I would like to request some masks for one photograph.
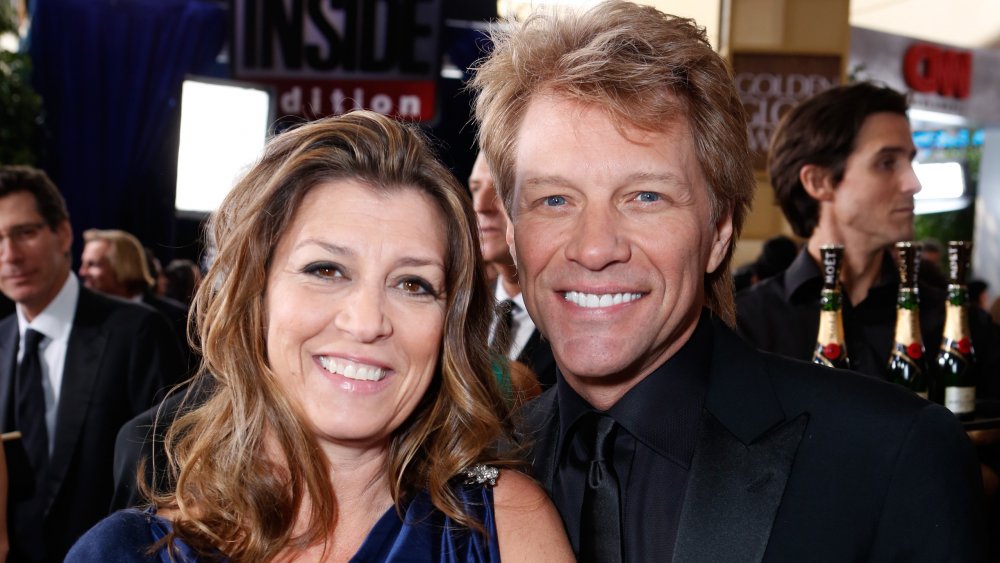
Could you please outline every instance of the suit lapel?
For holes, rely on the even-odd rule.
[[[716,561],[738,562],[762,561],[774,520],[792,465],[796,450],[809,418],[803,415],[769,432],[758,441],[748,446],[739,441],[714,417],[706,413],[701,436],[695,453],[676,540],[673,562]]]
[[[518,415],[522,418],[517,425],[520,439],[529,446],[528,458],[532,464],[534,476],[541,484],[548,494],[551,495],[558,458],[557,452],[559,432],[558,406],[556,390],[554,387],[527,404]]]
[[[13,385],[14,371],[16,363],[16,355],[19,337],[18,330],[18,323],[16,315],[12,315],[4,320],[0,327],[0,426],[6,430],[8,411]]]
[[[58,408],[55,438],[49,472],[50,501],[55,498],[59,487],[64,480],[80,436],[98,378],[100,364],[107,338],[103,331],[98,305],[90,292],[81,286],[79,298],[68,345]]]
[[[710,386],[706,399],[702,430],[695,451],[675,546],[674,561],[761,561],[764,555],[776,515],[798,446],[808,422],[807,414],[787,420],[769,382],[761,356],[718,322],[713,320],[715,330]]]

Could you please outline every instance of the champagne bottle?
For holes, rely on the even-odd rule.
[[[898,254],[899,286],[897,297],[897,315],[893,347],[891,351],[887,369],[889,379],[893,382],[904,386],[924,398],[928,396],[923,343],[920,330],[919,309],[919,292],[917,286],[917,277],[922,245],[917,242],[900,242],[895,245]]]
[[[943,404],[960,418],[964,420],[973,418],[975,409],[976,383],[977,376],[974,350],[969,326],[967,305],[968,297],[966,279],[972,246],[971,241],[949,241],[948,248],[949,280],[945,322],[940,349],[937,356],[937,366],[938,370],[936,387],[943,391]]]
[[[821,291],[819,325],[816,344],[812,362],[835,368],[850,369],[844,333],[841,308],[841,295],[840,272],[844,249],[843,245],[824,245],[820,247],[821,263],[823,275],[823,287]]]

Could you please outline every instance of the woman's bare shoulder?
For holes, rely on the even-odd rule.
[[[517,471],[507,469],[502,471],[494,489],[494,501],[501,560],[506,561],[574,561],[561,518],[543,489],[531,478]]]

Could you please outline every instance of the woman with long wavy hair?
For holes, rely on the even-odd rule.
[[[369,111],[310,122],[273,138],[254,167],[235,186],[214,217],[210,228],[219,252],[195,298],[196,327],[205,361],[194,385],[209,392],[203,403],[183,407],[167,432],[165,444],[172,487],[151,493],[151,508],[119,511],[84,535],[67,560],[141,560],[156,556],[184,560],[438,561],[572,560],[560,519],[540,488],[516,470],[517,462],[497,452],[497,444],[508,440],[507,410],[493,377],[486,342],[493,307],[479,258],[475,221],[466,191],[434,157],[418,130]]]

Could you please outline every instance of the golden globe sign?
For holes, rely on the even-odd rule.
[[[427,121],[434,117],[437,76],[439,72],[439,39],[441,16],[441,0],[233,0],[233,45],[230,51],[234,78],[272,86],[276,90],[279,115],[299,115],[312,118],[363,108],[409,120]]]
[[[761,53],[735,53],[732,58],[735,82],[747,115],[747,130],[749,147],[753,157],[754,169],[765,170],[768,147],[771,136],[782,116],[799,102],[839,83],[841,72],[841,57],[834,55],[808,55]]]

